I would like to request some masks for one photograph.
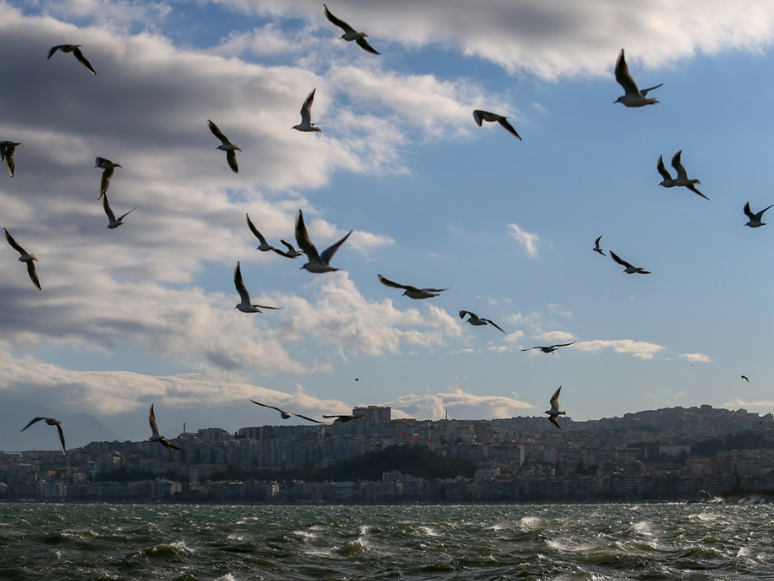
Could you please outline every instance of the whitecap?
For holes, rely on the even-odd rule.
[[[520,519],[520,525],[523,530],[532,530],[536,529],[540,524],[542,520],[538,517],[531,516],[527,516]]]

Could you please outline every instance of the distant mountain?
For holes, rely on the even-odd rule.
[[[63,428],[68,449],[80,447],[94,441],[112,441],[118,439],[116,435],[105,427],[95,416],[81,413],[72,415],[59,414],[41,403],[22,399],[0,398],[0,451],[47,450],[59,450],[59,443],[56,428],[40,421],[23,432],[19,432],[33,417],[54,417],[65,423]]]

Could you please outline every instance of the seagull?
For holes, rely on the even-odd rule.
[[[36,417],[29,422],[21,431],[22,432],[29,428],[33,424],[40,421],[45,421],[46,424],[52,426],[56,426],[59,434],[59,438],[63,455],[66,455],[65,448],[65,439],[62,427],[64,424],[60,421],[56,419],[52,418],[40,417]]]
[[[318,420],[316,420],[300,414],[292,413],[287,412],[277,407],[272,406],[255,401],[250,398],[250,401],[255,404],[260,406],[269,408],[278,411],[283,419],[288,419],[295,416],[316,423],[325,423]]]
[[[741,375],[741,378],[748,382],[749,384],[749,380],[747,376],[743,375]]]
[[[27,263],[27,268],[29,276],[33,284],[41,291],[41,287],[34,263],[37,259],[34,254],[30,254],[19,245],[5,228],[4,229],[5,238],[11,246],[20,253],[19,261]]]
[[[252,233],[259,239],[260,245],[256,248],[263,252],[267,252],[275,249],[274,247],[268,244],[265,238],[257,229],[254,225],[249,218],[249,214],[246,213],[246,218],[247,224]]]
[[[333,421],[337,422],[341,422],[345,423],[359,418],[363,417],[363,414],[352,415],[350,414],[340,414],[338,415],[322,415],[323,418],[337,418]]]
[[[604,256],[606,256],[606,255],[600,246],[600,241],[602,237],[603,236],[599,236],[596,240],[595,243],[595,247],[592,249],[596,252]]]
[[[771,205],[757,213],[753,213],[750,208],[748,200],[744,207],[744,211],[745,215],[750,219],[745,225],[752,228],[756,228],[765,225],[762,221],[763,214],[773,206]]]
[[[122,166],[104,158],[96,157],[95,162],[95,168],[98,167],[104,170],[102,175],[100,187],[100,198],[105,194],[110,184],[111,179],[114,173],[114,169]]]
[[[493,122],[497,122],[510,133],[520,140],[522,139],[510,123],[508,122],[506,117],[501,115],[481,110],[474,110],[473,113],[474,119],[479,127],[482,126],[482,121]]]
[[[311,108],[313,104],[316,89],[313,89],[313,91],[309,93],[302,106],[300,113],[302,118],[301,123],[292,127],[292,128],[302,132],[321,132],[321,129],[311,122]]]
[[[558,423],[557,419],[559,415],[566,415],[566,411],[559,411],[559,397],[561,386],[560,386],[553,395],[550,400],[551,408],[550,410],[543,412],[550,415],[548,419],[558,428],[561,429]]]
[[[255,305],[251,304],[250,296],[243,281],[241,273],[240,262],[237,262],[234,273],[234,283],[242,301],[234,307],[245,313],[262,313],[261,308],[275,310],[282,307],[273,307],[261,305]]]
[[[124,214],[117,218],[116,217],[110,206],[106,193],[103,193],[103,207],[106,214],[109,219],[109,224],[106,228],[113,229],[117,228],[124,223],[121,221],[130,213],[136,209],[136,207]]]
[[[47,59],[50,59],[57,50],[60,50],[64,53],[68,53],[72,52],[75,57],[91,74],[95,75],[97,74],[89,62],[85,57],[79,47],[82,45],[64,44],[52,47],[48,52]]]
[[[304,254],[304,252],[297,250],[289,243],[281,239],[280,242],[287,247],[287,252],[281,250],[277,248],[271,248],[274,252],[282,256],[293,259]]]
[[[627,107],[640,107],[651,104],[660,103],[656,98],[646,98],[647,93],[662,86],[663,83],[647,89],[640,90],[628,71],[628,67],[624,58],[624,50],[622,48],[616,61],[615,72],[616,81],[621,85],[625,92],[625,95],[618,98],[613,104],[620,102]]]
[[[297,243],[300,248],[307,256],[308,262],[301,267],[312,273],[322,273],[335,271],[339,270],[329,265],[329,263],[339,248],[347,239],[351,235],[352,231],[348,233],[340,240],[326,249],[320,255],[312,243],[305,226],[301,209],[299,211],[295,226],[295,234]]]
[[[639,267],[634,267],[634,266],[618,257],[613,251],[609,251],[612,259],[616,262],[626,267],[624,271],[625,273],[630,274],[638,273],[639,274],[650,274],[650,272],[646,271]]]
[[[420,289],[416,287],[408,285],[403,285],[389,280],[379,274],[378,278],[384,285],[395,288],[400,288],[406,290],[402,295],[414,299],[424,299],[439,296],[439,293],[449,289],[440,289],[426,288]]]
[[[326,5],[324,4],[324,9],[327,19],[335,25],[343,29],[345,34],[344,34],[339,38],[349,41],[353,40],[362,48],[366,51],[376,55],[381,54],[374,49],[364,38],[368,35],[364,32],[356,32],[350,25],[336,17],[328,10]]]
[[[12,178],[14,176],[15,164],[14,159],[16,147],[23,144],[18,142],[6,141],[2,141],[0,144],[0,161],[5,160],[8,171]]]
[[[542,353],[552,353],[556,351],[560,347],[565,347],[574,344],[574,342],[571,342],[563,344],[556,344],[548,346],[537,346],[520,350],[523,351],[527,351],[535,349],[539,349]]]
[[[232,144],[229,140],[210,119],[208,123],[211,132],[223,143],[215,149],[226,151],[228,164],[234,173],[238,173],[238,166],[236,158],[235,150],[242,151],[238,144]]]
[[[181,449],[170,442],[162,435],[160,435],[157,424],[154,411],[154,404],[152,404],[149,413],[149,421],[152,432],[152,435],[149,439],[149,441],[158,442],[167,448],[171,450],[179,450]]]
[[[462,310],[458,312],[460,317],[464,319],[465,315],[469,315],[467,322],[475,326],[482,326],[488,324],[493,326],[502,332],[508,334],[496,324],[492,321],[488,319],[479,317],[475,314],[468,311]]]
[[[710,199],[695,188],[694,184],[700,184],[699,179],[688,179],[686,170],[681,163],[681,151],[678,151],[673,157],[671,163],[672,167],[677,171],[677,177],[673,179],[664,166],[662,156],[660,156],[657,165],[657,170],[664,179],[659,185],[668,188],[678,186],[682,186],[686,187],[698,195],[708,200]]]

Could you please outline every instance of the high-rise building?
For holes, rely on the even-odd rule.
[[[353,408],[353,415],[363,415],[363,420],[372,421],[383,421],[387,422],[391,421],[391,407],[384,407],[372,405],[367,407],[359,407]]]

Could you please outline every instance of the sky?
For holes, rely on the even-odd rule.
[[[18,141],[13,178],[0,168],[0,225],[36,257],[42,291],[33,287],[15,249],[0,246],[0,400],[36,402],[57,414],[92,414],[121,439],[147,439],[150,403],[166,436],[208,427],[229,429],[282,422],[277,413],[251,404],[249,398],[313,417],[368,405],[391,405],[394,417],[476,419],[542,415],[554,390],[562,384],[561,408],[575,420],[599,419],[647,409],[705,405],[774,413],[771,329],[774,325],[774,225],[746,229],[745,201],[756,211],[774,203],[768,172],[774,150],[770,129],[774,123],[774,4],[755,0],[667,2],[500,0],[430,2],[330,0],[330,12],[368,35],[377,57],[340,38],[342,31],[326,20],[321,3],[304,0],[172,0],[153,2],[82,0],[0,1],[0,140]],[[299,209],[320,251],[353,230],[331,262],[340,271],[315,275],[300,269],[305,261],[262,252],[246,225],[246,213],[271,244],[294,240],[294,223]],[[631,74],[660,103],[634,110],[613,102],[624,93],[613,77],[616,57],[623,47]],[[661,188],[656,162],[662,155],[667,166],[676,152],[708,201],[683,188]],[[98,155],[118,163],[107,195],[118,215],[136,207],[120,228],[109,230],[99,195]],[[232,274],[238,260],[253,302],[283,308],[258,314],[240,313]],[[377,274],[402,284],[447,289],[435,298],[415,301],[380,283]],[[206,120],[211,119],[239,147],[239,174],[231,171]],[[471,113],[477,108],[506,115],[524,141],[519,141],[494,122],[478,128]],[[296,132],[302,102],[315,89],[312,121],[320,123],[320,133]],[[96,77],[63,51],[45,59],[50,46],[78,43],[97,73]],[[602,248],[653,273],[628,275],[609,257],[591,251],[600,234]],[[469,325],[457,315],[462,309],[490,319],[506,331]],[[549,355],[525,348],[568,342],[574,343]]]

